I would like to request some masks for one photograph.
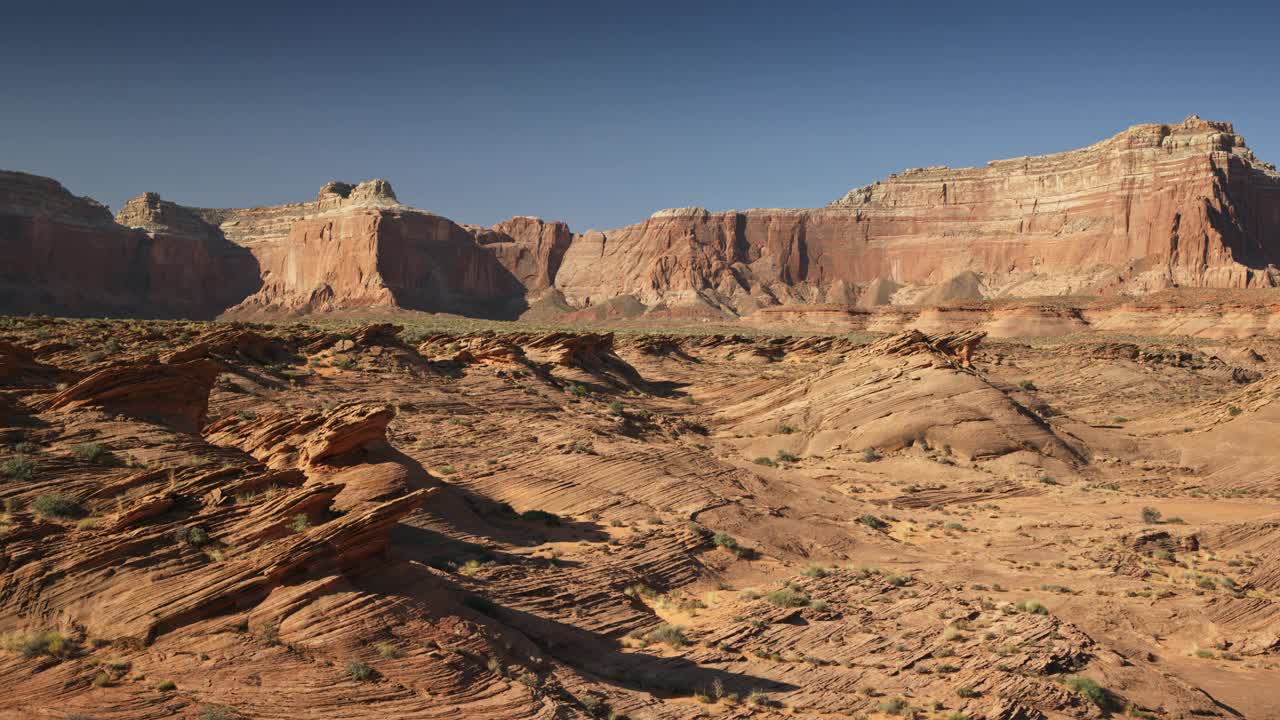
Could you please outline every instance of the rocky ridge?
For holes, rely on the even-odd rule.
[[[264,317],[335,313],[419,311],[489,317],[610,321],[647,315],[659,318],[779,320],[776,310],[949,304],[1018,297],[1140,295],[1171,288],[1252,289],[1277,286],[1280,275],[1280,173],[1256,158],[1230,124],[1191,117],[1178,124],[1140,124],[1087,148],[1049,155],[994,161],[981,168],[922,167],[850,191],[824,208],[713,212],[693,207],[659,211],[643,222],[623,228],[575,234],[563,223],[521,216],[484,229],[402,205],[387,180],[327,183],[311,202],[242,209],[186,208],[149,193],[129,201],[113,221],[91,200],[74,197],[53,180],[17,173],[0,174],[0,247],[13,261],[0,274],[0,309],[18,312]],[[91,283],[72,282],[87,273]]]

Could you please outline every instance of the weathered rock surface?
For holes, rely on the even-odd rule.
[[[328,183],[313,202],[242,210],[199,210],[201,215],[217,224],[228,237],[251,250],[261,266],[262,285],[259,291],[228,311],[229,316],[294,315],[363,309],[399,309],[486,315],[509,315],[518,312],[525,290],[506,267],[485,251],[468,231],[444,217],[399,205],[389,183],[381,179],[358,184]]]
[[[556,281],[569,303],[581,307],[628,293],[646,304],[699,303],[746,312],[761,304],[830,302],[829,295],[840,283],[880,294],[885,282],[918,287],[901,300],[931,303],[996,295],[1025,296],[1150,290],[1173,286],[1242,288],[1273,285],[1280,249],[1280,174],[1255,158],[1229,124],[1190,118],[1177,125],[1139,125],[1088,148],[1065,153],[992,162],[983,168],[911,170],[855,190],[823,209],[710,212],[697,207],[662,211],[636,226],[575,237]]]
[[[1165,288],[1258,288],[1280,283],[1280,173],[1254,156],[1230,124],[1191,117],[1179,124],[1140,124],[1087,148],[1049,155],[994,161],[981,168],[934,167],[910,170],[850,191],[824,208],[710,212],[699,207],[664,210],[633,226],[574,235],[565,224],[520,216],[483,229],[402,205],[387,181],[329,182],[311,202],[243,209],[184,208],[149,192],[127,203],[113,223],[103,206],[73,196],[54,181],[20,173],[0,173],[0,268],[0,309],[10,312],[44,310],[66,314],[110,314],[271,316],[342,312],[411,310],[506,318],[522,315],[605,322],[649,313],[674,319],[732,318],[778,307],[932,306],[994,298],[1148,293]],[[784,317],[765,312],[759,321],[785,321]]]
[[[256,268],[249,253],[186,218],[179,208],[150,193],[129,203],[121,219],[146,229],[134,229],[113,220],[108,210],[92,199],[74,196],[54,180],[24,173],[0,171],[0,310],[9,313],[46,312],[68,315],[108,315],[211,318],[257,286]]]
[[[145,420],[157,420],[189,433],[198,432],[207,413],[208,397],[222,366],[217,361],[198,359],[173,364],[137,363],[115,365],[98,371],[42,402],[39,408],[47,410],[95,407]]]
[[[547,222],[535,217],[517,216],[489,228],[466,226],[476,239],[531,294],[536,294],[552,288],[563,257],[573,241],[573,234],[564,222]]]

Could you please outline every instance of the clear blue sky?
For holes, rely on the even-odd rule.
[[[1232,121],[1263,159],[1280,163],[1280,2],[1072,2],[692,3],[633,2],[260,2],[11,3],[0,25],[0,167],[49,175],[114,207],[146,189],[187,205],[240,206],[310,199],[324,181],[387,177],[402,201],[465,222],[488,224],[518,213],[566,220],[576,230],[622,226],[667,206],[700,205],[714,209],[817,206],[894,171],[927,164],[976,165],[991,159],[1077,148],[1143,121],[1177,122],[1189,114]]]

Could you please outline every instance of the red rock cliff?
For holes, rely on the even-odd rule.
[[[386,180],[374,180],[356,185],[335,182],[325,185],[313,202],[239,210],[198,210],[203,217],[216,222],[229,238],[252,251],[261,268],[261,289],[228,311],[229,316],[292,315],[360,309],[402,309],[484,315],[515,315],[525,290],[506,268],[480,246],[468,231],[444,217],[401,205]]]
[[[106,207],[89,198],[74,196],[54,180],[24,173],[0,171],[0,311],[8,313],[42,312],[69,315],[101,315],[210,318],[254,288],[256,269],[250,255],[206,228],[164,228],[155,216],[148,230],[134,229],[115,222]],[[150,195],[131,202],[130,219],[160,211],[158,196]]]
[[[571,304],[582,307],[628,293],[647,304],[700,303],[740,311],[778,302],[844,302],[843,296],[891,284],[910,286],[896,300],[922,298],[929,287],[955,280],[929,300],[947,299],[947,293],[1025,296],[1122,290],[1140,292],[1171,286],[1244,287],[1275,284],[1271,267],[1280,257],[1280,174],[1255,158],[1229,124],[1191,118],[1178,125],[1140,125],[1086,149],[1046,156],[997,161],[982,168],[912,170],[852,191],[824,209],[710,212],[697,208],[662,211],[636,226],[578,236],[566,254],[555,283]]]

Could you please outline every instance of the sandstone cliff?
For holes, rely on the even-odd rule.
[[[1125,291],[1138,293],[1174,286],[1243,288],[1274,285],[1280,249],[1280,174],[1256,159],[1230,125],[1192,117],[1177,125],[1140,125],[1085,149],[1040,157],[995,161],[982,168],[954,169],[942,167],[911,170],[850,192],[825,208],[808,210],[763,209],[714,213],[698,208],[661,211],[638,225],[579,236],[567,253],[556,283],[570,304],[581,307],[627,293],[648,304],[693,302],[743,312],[762,304],[842,302],[841,295],[881,295],[886,283],[909,286],[893,296],[899,302]],[[928,291],[959,276],[959,280],[933,294]]]
[[[7,313],[43,312],[70,315],[106,315],[211,318],[256,287],[256,267],[248,253],[223,239],[214,229],[190,224],[172,203],[162,203],[154,193],[130,202],[121,220],[146,229],[134,229],[113,220],[108,209],[90,198],[74,196],[54,180],[24,173],[0,171],[0,309]]]
[[[76,314],[274,316],[331,312],[415,310],[492,317],[563,317],[598,321],[649,314],[736,317],[779,306],[932,305],[997,298],[1150,293],[1165,288],[1248,288],[1276,286],[1280,274],[1280,173],[1254,156],[1230,124],[1191,117],[1177,125],[1142,124],[1082,150],[992,162],[982,168],[916,168],[850,191],[824,208],[710,212],[699,207],[664,210],[633,226],[574,235],[564,223],[519,216],[488,228],[468,226],[401,204],[387,181],[329,182],[311,202],[242,209],[184,208],[148,193],[127,203],[113,223],[105,207],[72,195],[54,181],[20,173],[0,173],[0,284],[0,310]]]
[[[518,312],[525,290],[506,267],[478,245],[471,233],[444,217],[401,205],[386,180],[374,180],[354,185],[336,182],[325,184],[313,202],[261,208],[195,211],[218,226],[230,239],[252,251],[261,268],[262,287],[227,313],[234,316],[309,313],[367,309],[399,309],[486,315],[510,315]]]

